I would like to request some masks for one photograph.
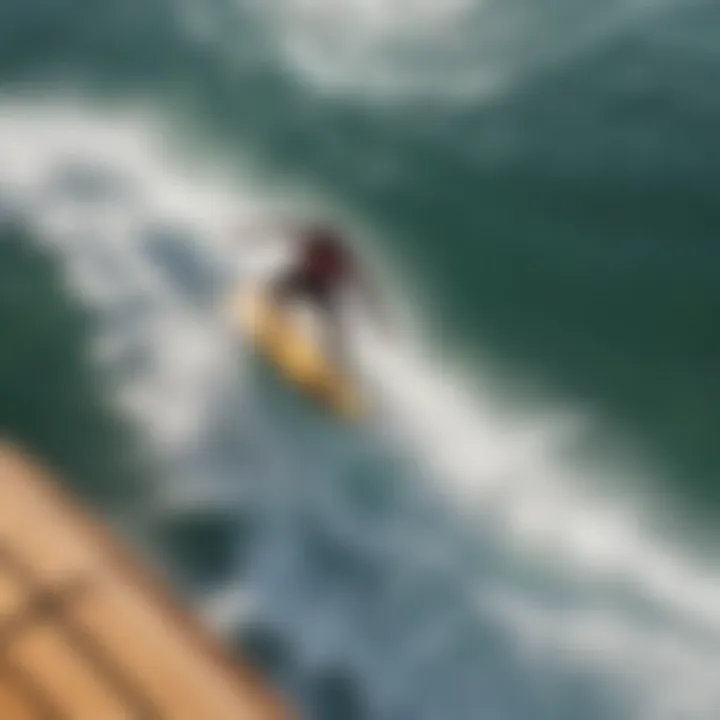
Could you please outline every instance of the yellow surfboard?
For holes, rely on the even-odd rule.
[[[232,311],[242,330],[251,340],[258,351],[273,364],[287,381],[298,387],[337,415],[348,420],[361,420],[366,414],[366,407],[359,392],[348,377],[332,365],[317,343],[295,323],[291,317],[273,302],[260,290],[248,290],[233,297]]]

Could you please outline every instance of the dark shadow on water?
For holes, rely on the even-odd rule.
[[[190,512],[169,516],[158,522],[154,533],[166,556],[172,560],[183,577],[194,586],[206,588],[219,585],[242,570],[246,564],[252,547],[253,525],[250,519],[239,516],[214,512]]]
[[[311,691],[313,699],[312,705],[313,709],[312,716],[315,720],[360,720],[370,716],[366,714],[362,697],[362,689],[358,681],[348,672],[340,668],[333,668],[320,673],[315,679],[311,686]]]
[[[257,624],[241,629],[235,636],[232,644],[239,656],[258,671],[278,684],[282,684],[287,678],[292,669],[295,662],[288,645],[279,632],[261,624]]]

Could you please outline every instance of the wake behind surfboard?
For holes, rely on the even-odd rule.
[[[367,407],[359,391],[348,377],[332,364],[317,341],[300,327],[290,314],[271,301],[261,289],[241,291],[233,297],[231,310],[233,317],[261,355],[276,368],[283,378],[343,420],[358,421],[367,416]]]

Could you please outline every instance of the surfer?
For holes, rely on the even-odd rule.
[[[346,291],[358,294],[363,306],[384,331],[389,327],[368,281],[368,274],[362,271],[357,257],[343,233],[331,224],[315,222],[310,224],[294,221],[247,228],[242,231],[242,243],[248,251],[255,243],[280,242],[294,252],[291,261],[268,277],[265,272],[247,273],[251,288],[234,296],[232,310],[258,351],[280,370],[284,377],[303,389],[337,415],[349,420],[367,417],[369,410],[365,387],[355,382],[355,358],[349,330],[362,330],[344,316]],[[319,316],[322,339],[306,335],[302,328],[295,325],[292,309],[303,302],[308,303]]]
[[[339,363],[346,359],[343,325],[341,314],[341,295],[345,289],[359,290],[366,306],[370,306],[377,318],[380,314],[366,274],[360,270],[358,259],[340,230],[327,223],[316,223],[306,226],[291,228],[291,237],[296,240],[298,252],[292,264],[270,282],[270,293],[278,304],[283,305],[299,299],[306,299],[323,313],[328,333],[328,350]]]
[[[322,314],[328,343],[327,349],[335,361],[342,362],[347,359],[344,320],[342,316],[342,300],[348,290],[358,293],[363,305],[368,308],[378,324],[387,327],[386,318],[380,307],[366,272],[361,269],[358,258],[345,234],[332,223],[320,221],[306,222],[295,219],[283,219],[273,222],[236,226],[235,232],[243,237],[243,243],[248,249],[257,244],[264,244],[268,241],[291,242],[294,252],[290,265],[286,266],[267,282],[270,298],[280,306],[289,307],[294,301],[306,300]]]

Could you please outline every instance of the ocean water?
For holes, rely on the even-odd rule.
[[[308,718],[400,720],[714,720],[720,716],[720,566],[717,555],[720,383],[718,211],[720,12],[713,2],[541,0],[264,0],[93,0],[6,0],[0,7],[0,333],[0,421],[3,429],[70,476],[77,491],[125,525],[229,647],[259,666]],[[380,408],[376,422],[360,430],[334,423],[282,386],[247,351],[224,310],[224,297],[257,269],[248,247],[261,219],[294,212],[330,214],[353,233],[399,323],[391,343],[358,321],[351,324],[357,359]]]

